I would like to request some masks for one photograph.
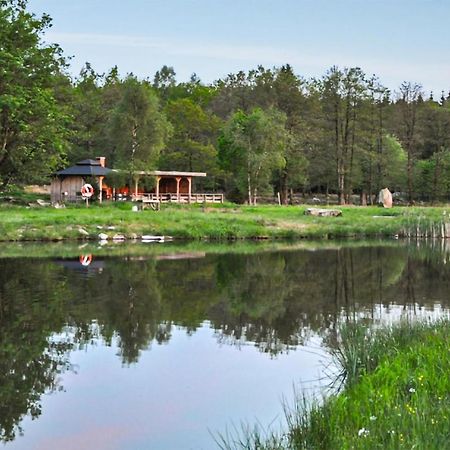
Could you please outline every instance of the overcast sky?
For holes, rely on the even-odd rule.
[[[37,14],[48,13],[53,19],[53,27],[46,33],[46,41],[60,43],[67,56],[72,56],[71,71],[76,76],[85,61],[89,61],[98,72],[103,72],[117,64],[121,74],[132,72],[140,77],[151,77],[164,64],[174,67],[179,81],[186,81],[194,71],[206,83],[225,76],[229,73],[253,68],[260,64],[269,67],[290,63],[294,68],[296,73],[305,77],[321,77],[331,65],[346,66],[359,66],[369,75],[375,73],[388,88],[395,89],[404,80],[420,82],[427,92],[433,90],[437,96],[450,89],[450,0],[30,0],[30,9]]]

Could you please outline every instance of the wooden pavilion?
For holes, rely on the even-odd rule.
[[[149,202],[153,201],[158,202],[197,203],[223,203],[223,194],[211,193],[192,193],[193,183],[193,178],[198,177],[206,177],[206,173],[202,172],[161,171],[139,171],[133,173],[135,181],[134,191],[132,195],[132,200],[137,201]],[[154,176],[156,180],[155,192],[147,193],[139,191],[139,180],[146,176]]]
[[[94,159],[89,159],[81,161],[71,167],[57,172],[51,184],[51,199],[53,203],[66,201],[73,202],[81,200],[81,187],[90,179],[94,178],[98,185],[98,198],[101,203],[103,199],[124,199],[129,198],[133,201],[148,203],[163,203],[167,202],[186,203],[222,203],[224,198],[222,193],[193,193],[193,178],[198,177],[206,177],[206,173],[202,172],[158,171],[133,171],[134,186],[125,186],[115,189],[111,188],[104,180],[107,175],[119,171],[105,167],[105,157],[98,157]],[[154,192],[144,192],[139,185],[140,180],[148,176],[155,177],[156,181]]]
[[[73,166],[63,170],[56,172],[51,184],[51,199],[52,203],[69,201],[74,202],[81,200],[81,189],[88,179],[95,179],[99,187],[98,199],[102,203],[103,191],[103,181],[106,175],[113,171],[105,166],[105,157],[99,157],[95,159],[88,159],[78,162]]]

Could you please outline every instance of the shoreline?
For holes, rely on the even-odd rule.
[[[397,207],[391,208],[346,206],[329,208],[342,210],[342,217],[317,217],[305,215],[305,211],[311,205],[293,206],[275,206],[271,205],[251,206],[228,204],[218,206],[188,205],[164,205],[160,211],[132,211],[129,203],[93,205],[88,208],[71,206],[61,209],[46,207],[27,208],[22,206],[0,204],[0,242],[45,242],[74,241],[81,242],[120,239],[128,240],[139,239],[143,236],[160,237],[181,241],[207,240],[212,241],[257,240],[347,239],[384,238],[450,238],[450,209],[443,207]]]
[[[449,317],[434,321],[403,322],[379,328],[358,324],[349,324],[340,329],[337,341],[329,350],[338,368],[335,390],[319,398],[300,393],[295,400],[293,407],[285,407],[288,429],[281,434],[276,432],[271,433],[256,427],[250,432],[219,437],[219,447],[224,450],[239,449],[320,449],[343,448],[366,449],[370,448],[399,449],[423,448],[436,449],[447,448],[449,435],[448,427],[450,396],[450,382],[446,374],[449,370],[448,347],[450,343]]]

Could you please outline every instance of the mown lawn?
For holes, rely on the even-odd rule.
[[[315,217],[303,215],[307,206],[261,206],[253,207],[230,204],[209,206],[195,205],[163,205],[161,211],[157,212],[149,210],[133,212],[131,203],[116,203],[114,204],[92,205],[88,208],[82,205],[57,209],[50,207],[30,207],[4,204],[0,204],[0,240],[42,240],[79,239],[96,239],[100,232],[108,234],[111,238],[114,234],[120,233],[128,237],[147,235],[163,235],[186,239],[216,239],[220,240],[246,238],[321,238],[411,236],[421,235],[437,236],[446,232],[445,223],[449,217],[447,208],[416,207],[412,208],[396,207],[388,210],[376,207],[340,207],[343,213],[341,217]],[[448,231],[450,236],[450,225]]]

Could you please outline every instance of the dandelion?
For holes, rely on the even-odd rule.
[[[415,393],[416,392],[415,388],[412,388],[412,386],[409,390],[410,393]]]
[[[367,429],[363,427],[364,428],[362,428],[358,431],[358,435],[359,437],[363,436],[367,436],[369,434],[369,430],[367,430]]]
[[[416,409],[409,404],[406,404],[406,408],[407,410],[410,414],[414,414],[416,411]]]

